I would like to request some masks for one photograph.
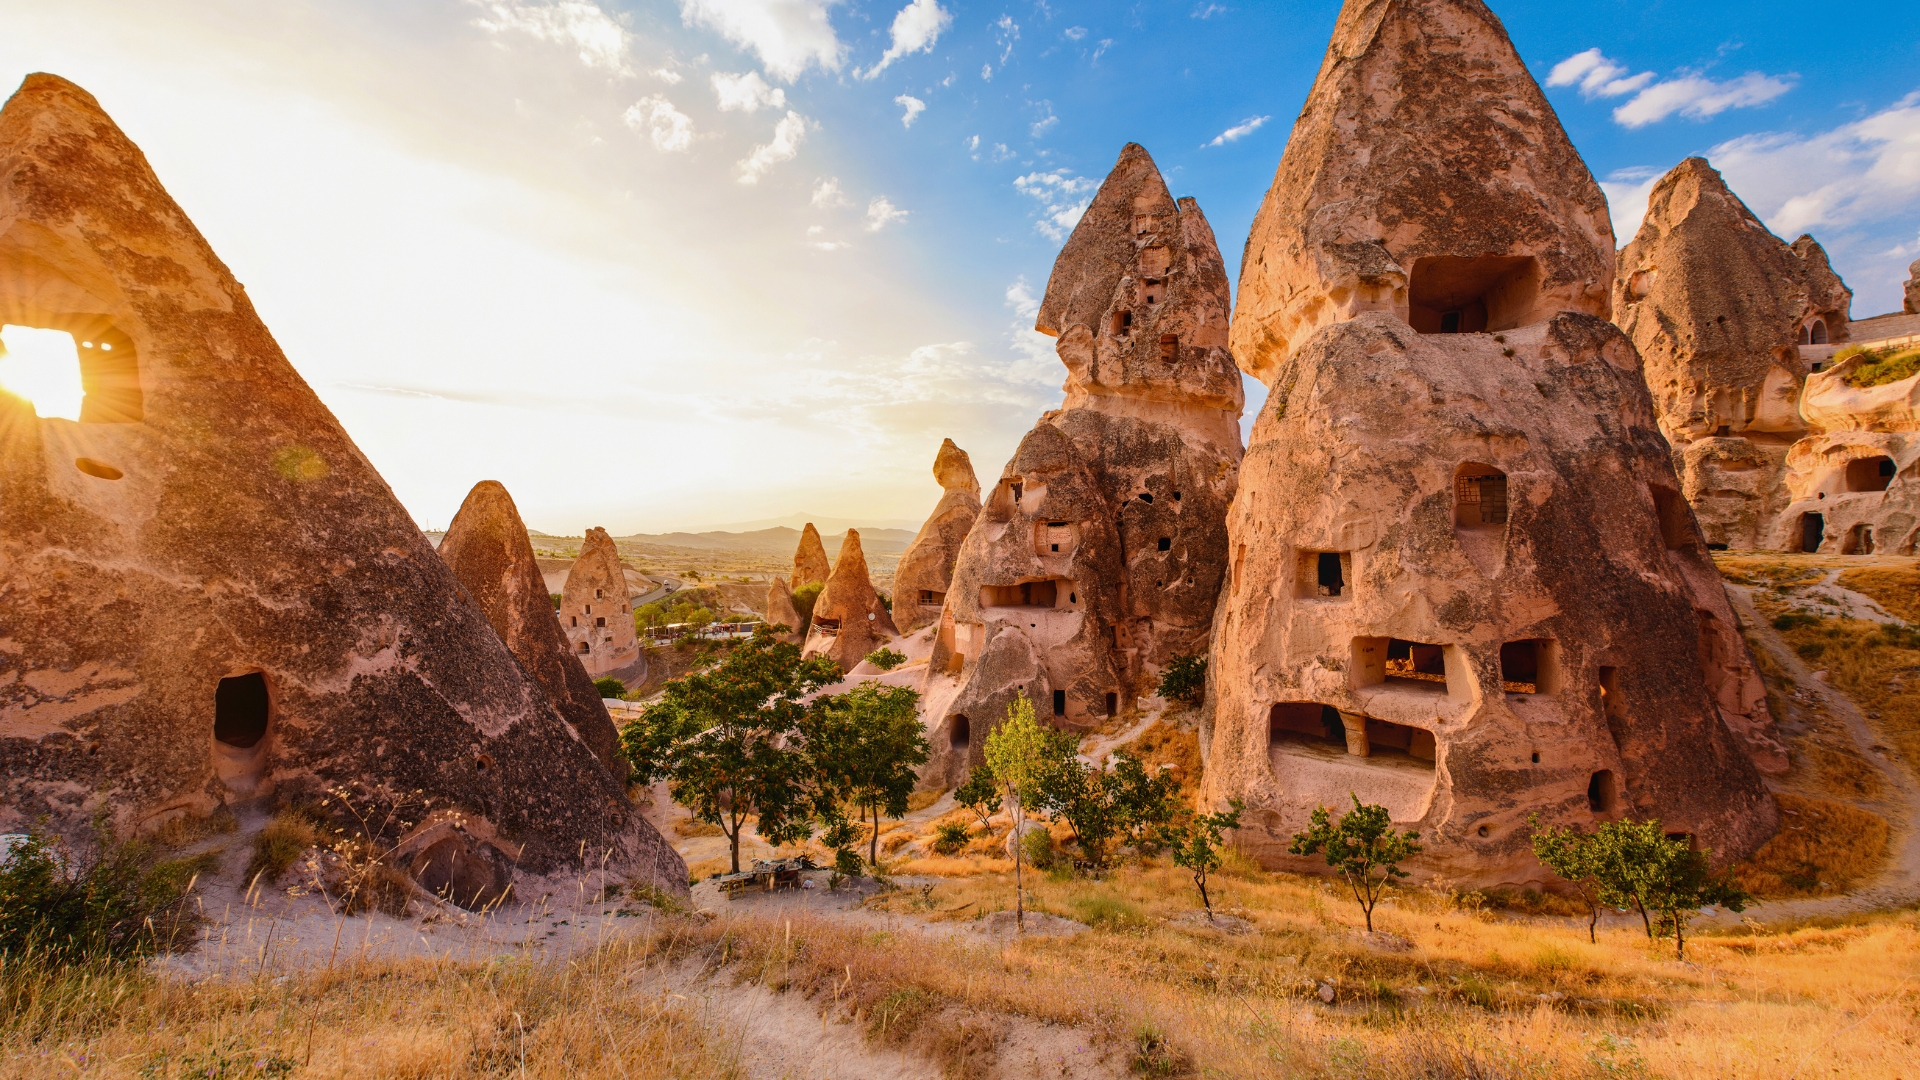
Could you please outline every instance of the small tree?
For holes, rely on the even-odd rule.
[[[867,681],[844,694],[820,699],[811,711],[806,724],[806,750],[818,794],[824,801],[854,803],[860,810],[862,820],[872,818],[869,863],[877,865],[878,834],[882,816],[898,819],[906,814],[908,801],[918,779],[915,769],[927,761],[931,753],[917,709],[919,694],[911,689]]]
[[[1307,832],[1294,834],[1288,851],[1301,857],[1323,852],[1328,865],[1340,871],[1363,911],[1368,932],[1374,931],[1371,917],[1376,903],[1392,879],[1411,876],[1397,867],[1399,862],[1422,850],[1415,831],[1396,831],[1385,807],[1362,803],[1350,792],[1354,809],[1333,823],[1329,810],[1322,805],[1313,811]]]
[[[1178,803],[1179,783],[1170,773],[1158,771],[1150,773],[1140,761],[1123,753],[1116,753],[1108,783],[1116,809],[1116,818],[1125,837],[1137,847],[1153,842],[1160,828],[1172,822]]]
[[[1206,658],[1203,654],[1176,658],[1169,662],[1163,672],[1158,685],[1158,692],[1164,699],[1181,701],[1188,704],[1198,704],[1203,700],[1205,691]]]
[[[1222,832],[1239,828],[1239,815],[1244,805],[1238,800],[1230,800],[1229,811],[1210,814],[1193,814],[1186,824],[1163,824],[1158,831],[1161,841],[1169,847],[1175,865],[1189,870],[1200,894],[1209,922],[1214,921],[1207,884],[1210,875],[1222,865]]]
[[[1016,875],[1016,924],[1019,931],[1024,931],[1024,908],[1022,842],[1027,808],[1038,806],[1041,801],[1037,783],[1045,766],[1051,733],[1038,725],[1031,700],[1022,692],[1008,707],[1005,720],[987,738],[984,750],[987,763],[1001,788],[1012,816]]]
[[[991,831],[990,816],[1001,809],[1003,802],[1002,790],[989,766],[983,764],[974,767],[965,783],[955,791],[955,801],[975,813],[980,818],[984,830]]]
[[[1530,841],[1534,854],[1545,867],[1574,886],[1588,909],[1590,943],[1597,943],[1597,921],[1605,889],[1596,870],[1597,837],[1572,828],[1540,828],[1538,815],[1531,815],[1528,821],[1534,830]],[[1624,903],[1626,898],[1622,897],[1615,903]]]
[[[1076,753],[1076,739],[1062,732],[1052,736],[1039,784],[1043,810],[1067,822],[1084,859],[1096,867],[1107,864],[1112,842],[1121,835],[1137,841],[1171,819],[1176,783],[1169,777],[1149,775],[1136,759],[1118,754],[1113,769],[1105,771],[1081,760]]]
[[[1675,939],[1677,961],[1684,958],[1684,935],[1687,924],[1702,906],[1720,905],[1739,913],[1752,901],[1752,897],[1732,881],[1727,873],[1716,875],[1710,871],[1710,850],[1693,850],[1685,840],[1664,839],[1655,859],[1641,867],[1639,873],[1645,904],[1655,912],[1660,936],[1672,935]]]
[[[890,671],[904,663],[908,659],[904,654],[890,648],[883,647],[866,654],[864,659],[883,672]]]
[[[628,690],[625,685],[620,679],[609,677],[594,680],[594,685],[601,698],[622,699]]]

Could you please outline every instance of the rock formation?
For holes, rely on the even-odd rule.
[[[791,590],[786,579],[776,576],[769,583],[766,620],[770,624],[787,626],[790,632],[785,638],[795,643],[801,643],[804,639],[806,628],[805,619],[797,610]]]
[[[1226,562],[1225,514],[1237,477],[1242,386],[1226,346],[1231,297],[1212,229],[1192,198],[1174,200],[1145,149],[1128,144],[1056,260],[1035,328],[1058,338],[1057,351],[1068,372],[1063,408],[1047,413],[1022,443],[961,548],[930,662],[925,694],[938,753],[929,776],[960,775],[1020,688],[1033,695],[1039,715],[1066,726],[1096,725],[1134,697],[1135,681],[1174,658],[1203,651]]]
[[[1904,285],[1903,296],[1903,312],[1907,314],[1920,314],[1920,260],[1916,260],[1909,268],[1909,278]]]
[[[1351,791],[1422,833],[1418,870],[1476,884],[1539,882],[1547,876],[1530,854],[1528,817],[1587,827],[1612,816],[1655,817],[1713,847],[1717,861],[1744,856],[1774,833],[1777,812],[1754,763],[1783,768],[1758,680],[1659,433],[1632,342],[1602,318],[1613,250],[1602,197],[1495,18],[1479,0],[1349,0],[1247,249],[1234,336],[1238,361],[1272,388],[1249,443],[1228,525],[1232,553],[1210,655],[1205,797],[1246,801],[1238,842],[1267,865],[1311,869],[1284,850],[1316,805],[1344,807]],[[1444,270],[1445,296],[1421,288],[1425,269]]]
[[[898,636],[897,628],[872,585],[858,532],[849,528],[831,572],[814,605],[803,654],[807,656],[828,655],[846,671],[851,671],[868,653],[883,646]],[[808,526],[816,550],[819,546],[818,536]]]
[[[607,677],[637,682],[645,675],[627,582],[616,544],[603,528],[588,529],[577,560],[568,572],[558,616],[570,649],[593,679]]]
[[[979,485],[966,452],[946,438],[940,448],[933,467],[934,476],[943,489],[943,496],[901,557],[894,578],[894,617],[901,633],[909,634],[938,620],[960,549],[981,507]]]
[[[55,76],[31,75],[0,112],[0,322],[71,332],[89,397],[80,423],[38,418],[25,400],[0,395],[0,831],[38,820],[83,836],[97,812],[128,831],[253,800],[320,800],[329,789],[350,788],[374,809],[400,802],[399,858],[428,886],[465,898],[496,894],[507,869],[539,875],[602,865],[684,890],[687,870],[521,666],[379,476],[276,346],[243,289],[157,180],[143,156],[86,92]]]
[[[1703,158],[1688,158],[1661,179],[1651,193],[1648,212],[1634,241],[1621,252],[1620,274],[1614,288],[1613,319],[1632,339],[1641,354],[1663,434],[1675,448],[1683,489],[1711,545],[1749,549],[1759,547],[1789,499],[1783,476],[1787,449],[1806,429],[1796,406],[1810,367],[1798,347],[1844,339],[1851,294],[1832,271],[1822,248],[1807,235],[1790,246],[1769,232]]]
[[[1855,387],[1849,381],[1866,358],[1857,354],[1807,378],[1800,410],[1813,431],[1785,453],[1785,485],[1792,500],[1773,523],[1764,543],[1770,549],[1848,554],[1916,554],[1920,538],[1920,374],[1874,387]]]
[[[437,550],[527,674],[544,689],[550,701],[616,778],[624,778],[629,770],[616,731],[599,692],[560,628],[525,526],[508,491],[497,481],[482,481],[471,490],[444,536]]]
[[[794,571],[790,580],[790,588],[797,591],[810,584],[824,585],[832,572],[832,565],[827,556],[819,534],[812,522],[808,522],[804,525],[794,558]]]

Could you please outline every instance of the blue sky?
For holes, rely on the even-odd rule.
[[[991,478],[1041,410],[1058,405],[1063,369],[1028,326],[1061,239],[1125,141],[1146,145],[1176,193],[1199,198],[1236,276],[1242,244],[1321,59],[1339,5],[1331,2],[1114,4],[779,0],[178,0],[0,0],[0,80],[48,69],[86,85],[149,154],[163,180],[244,282],[288,354],[423,524],[444,524],[474,480],[503,480],[537,529],[657,530],[807,514],[917,521],[939,496],[928,470],[941,437],[953,436]],[[1898,309],[1899,283],[1920,251],[1920,21],[1897,3],[1800,4],[1500,3],[1495,8],[1629,229],[1651,179],[1689,154],[1707,154],[1778,233],[1814,232],[1856,292],[1856,317]]]

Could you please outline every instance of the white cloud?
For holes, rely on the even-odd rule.
[[[981,72],[981,77],[983,81],[991,81],[992,75],[992,67],[990,63],[984,63]]]
[[[777,164],[797,157],[799,145],[804,137],[809,122],[798,112],[789,110],[785,117],[776,123],[771,143],[756,146],[748,158],[739,163],[741,171],[739,182],[743,184],[754,184]]]
[[[1271,116],[1255,116],[1225,130],[1205,145],[1211,147],[1216,147],[1236,141],[1257,130],[1269,120]]]
[[[1600,185],[1607,199],[1616,245],[1623,247],[1635,236],[1645,215],[1650,199],[1651,190],[1664,173],[1660,170],[1646,167],[1635,167],[1613,171]]]
[[[870,81],[895,61],[917,52],[927,52],[931,50],[941,33],[951,25],[953,15],[938,4],[937,0],[914,0],[898,11],[891,26],[891,44],[879,61],[860,76]]]
[[[1023,275],[1008,286],[1005,293],[1006,306],[1016,315],[1016,320],[1009,328],[1009,341],[1020,360],[1021,373],[1031,382],[1050,387],[1057,384],[1061,367],[1056,350],[1056,340],[1033,329],[1040,305]]]
[[[992,25],[996,40],[1001,46],[1003,51],[1000,57],[1000,64],[1004,67],[1013,52],[1014,44],[1019,39],[1020,27],[1008,14],[1003,13]]]
[[[710,78],[722,111],[740,111],[751,113],[763,107],[778,109],[787,107],[785,91],[769,85],[754,70],[738,75],[716,72]]]
[[[1092,178],[1072,176],[1070,169],[1061,168],[1050,172],[1035,172],[1016,178],[1013,183],[1017,190],[1034,198],[1042,205],[1041,217],[1036,220],[1035,228],[1052,240],[1062,240],[1079,220],[1092,200],[1089,193],[1099,185]]]
[[[806,232],[808,236],[816,236],[824,233],[826,227],[818,225],[808,226]]]
[[[828,252],[845,249],[851,247],[850,243],[842,241],[819,241],[811,244],[810,246],[817,250]]]
[[[1208,19],[1217,14],[1225,14],[1232,9],[1213,3],[1205,3],[1194,8],[1190,14],[1190,17],[1203,20]]]
[[[993,161],[998,162],[1008,160],[1015,156],[1011,150],[1003,143],[995,143],[993,146]]]
[[[475,25],[494,34],[513,32],[526,34],[536,39],[576,49],[580,61],[587,66],[620,74],[628,74],[627,54],[632,35],[603,9],[588,0],[561,0],[557,2],[535,3],[524,0],[468,0],[469,4],[483,8],[488,14],[475,20]]]
[[[849,200],[839,186],[837,177],[817,180],[813,189],[810,202],[813,207],[827,209],[849,205]]]
[[[1050,101],[1041,101],[1040,106],[1046,114],[1030,126],[1030,134],[1032,138],[1039,139],[1059,123],[1059,119],[1053,112]]]
[[[1026,279],[1022,276],[1008,286],[1005,296],[1007,304],[1020,316],[1027,319],[1037,318],[1039,307],[1039,300],[1033,296]]]
[[[1676,113],[1692,119],[1704,120],[1731,108],[1758,106],[1785,94],[1792,86],[1791,81],[1750,71],[1737,79],[1718,82],[1699,76],[1687,76],[1654,84],[1643,89],[1631,100],[1614,110],[1613,119],[1624,127],[1637,128],[1662,120]]]
[[[637,131],[647,131],[655,148],[665,152],[681,152],[690,148],[694,136],[691,118],[678,110],[664,95],[653,95],[636,102],[626,110],[623,119],[627,126]]]
[[[1758,134],[1736,138],[1713,148],[1709,159],[1776,233],[1790,237],[1818,226],[1841,227],[1869,224],[1920,211],[1920,92],[1914,93],[1876,114],[1809,137],[1786,134]]]
[[[980,138],[977,134],[969,137],[965,142],[969,153],[976,161],[978,158],[978,152],[981,142]]]
[[[1656,77],[1651,70],[1625,78],[1628,68],[1605,57],[1600,48],[1596,47],[1567,58],[1553,67],[1545,83],[1550,87],[1578,85],[1584,98],[1614,97],[1640,90]]]
[[[903,127],[910,128],[915,119],[926,109],[926,104],[922,101],[909,95],[902,94],[894,98],[894,103],[903,107],[904,111],[902,119]]]
[[[833,0],[681,0],[683,22],[713,29],[733,44],[756,53],[769,73],[790,83],[815,63],[825,71],[839,71],[844,51],[826,14]]]
[[[1083,39],[1087,34],[1086,28],[1078,26],[1074,26],[1063,31],[1063,36],[1072,41],[1077,42]]]
[[[873,199],[868,206],[867,215],[866,232],[877,232],[893,222],[905,220],[909,215],[908,211],[895,208],[885,196],[880,196]]]
[[[659,68],[651,71],[651,75],[670,85],[677,85],[684,79],[678,72],[665,68]]]

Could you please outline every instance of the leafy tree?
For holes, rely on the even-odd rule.
[[[988,765],[982,764],[974,767],[965,783],[955,791],[956,802],[974,812],[981,820],[983,829],[991,831],[990,816],[1001,809],[1003,802],[1002,790]]]
[[[198,870],[193,860],[159,860],[152,845],[142,841],[116,842],[100,828],[95,851],[78,851],[36,828],[14,843],[0,864],[0,957],[19,957],[37,952],[58,966],[96,960],[132,960],[162,952],[191,937],[199,921],[188,900]]]
[[[936,836],[932,846],[937,853],[944,855],[952,855],[958,853],[970,839],[968,825],[963,821],[948,821],[937,824],[935,828]]]
[[[791,596],[796,613],[800,616],[801,625],[797,630],[803,634],[809,629],[814,606],[824,586],[824,582],[810,582],[792,590]]]
[[[1158,830],[1161,841],[1169,847],[1175,865],[1189,870],[1200,893],[1209,921],[1214,921],[1207,885],[1209,875],[1222,865],[1222,832],[1239,828],[1239,815],[1244,805],[1238,800],[1230,800],[1230,810],[1211,814],[1192,814],[1185,824],[1161,824]]]
[[[890,671],[904,663],[907,658],[904,654],[887,647],[883,647],[867,654],[864,659],[883,672]]]
[[[851,802],[859,808],[862,821],[872,818],[869,863],[877,865],[877,843],[882,817],[903,818],[910,796],[917,782],[916,767],[926,762],[931,754],[917,710],[919,694],[912,689],[867,681],[846,693],[821,699],[812,709],[804,726],[806,751],[819,800],[832,803]]]
[[[1397,867],[1399,862],[1422,850],[1415,831],[1396,831],[1385,807],[1362,803],[1350,792],[1354,809],[1333,823],[1329,810],[1322,805],[1313,811],[1307,832],[1294,834],[1288,851],[1301,857],[1323,852],[1328,865],[1340,871],[1364,913],[1367,930],[1372,933],[1372,911],[1391,879],[1411,876]]]
[[[1728,873],[1716,875],[1710,871],[1710,850],[1695,850],[1683,839],[1663,839],[1654,858],[1640,866],[1638,875],[1645,906],[1656,912],[1660,936],[1674,936],[1677,959],[1684,959],[1684,936],[1687,924],[1702,906],[1720,905],[1736,912],[1743,911],[1753,898],[1731,880]]]
[[[1530,841],[1536,858],[1551,871],[1574,886],[1588,908],[1590,917],[1589,928],[1590,942],[1597,943],[1597,921],[1602,904],[1625,904],[1627,896],[1612,892],[1601,877],[1599,838],[1572,828],[1540,828],[1538,815],[1531,815],[1529,821],[1534,830]]]
[[[1005,720],[988,736],[984,750],[987,763],[1006,800],[1012,816],[1016,870],[1016,922],[1018,930],[1024,931],[1024,898],[1022,844],[1027,808],[1038,806],[1042,801],[1038,783],[1046,764],[1051,732],[1038,725],[1031,700],[1022,692],[1008,707]]]
[[[1108,772],[1081,760],[1076,753],[1076,738],[1066,733],[1050,733],[1046,759],[1038,784],[1042,802],[1037,808],[1066,821],[1084,858],[1097,867],[1106,864],[1115,837],[1142,838],[1171,819],[1176,786],[1170,777],[1150,776],[1136,759],[1117,754],[1115,767]]]
[[[627,686],[620,680],[609,676],[594,680],[594,686],[602,698],[623,698],[627,691]]]
[[[1206,658],[1203,654],[1176,658],[1169,662],[1162,674],[1158,687],[1158,694],[1169,700],[1177,700],[1190,704],[1198,704],[1203,700],[1205,691]]]
[[[757,833],[774,845],[800,839],[811,833],[812,790],[805,757],[790,748],[802,738],[809,694],[840,679],[838,665],[823,657],[802,660],[800,646],[778,641],[763,626],[713,668],[668,682],[663,698],[622,730],[622,745],[641,784],[665,777],[675,800],[692,809],[695,819],[718,825],[729,840],[732,873],[739,872],[739,839],[749,816],[758,815]]]
[[[1173,821],[1178,802],[1179,786],[1177,779],[1165,772],[1149,772],[1139,760],[1123,753],[1117,753],[1108,784],[1116,809],[1116,817],[1126,838],[1137,847],[1152,842],[1159,828]]]

